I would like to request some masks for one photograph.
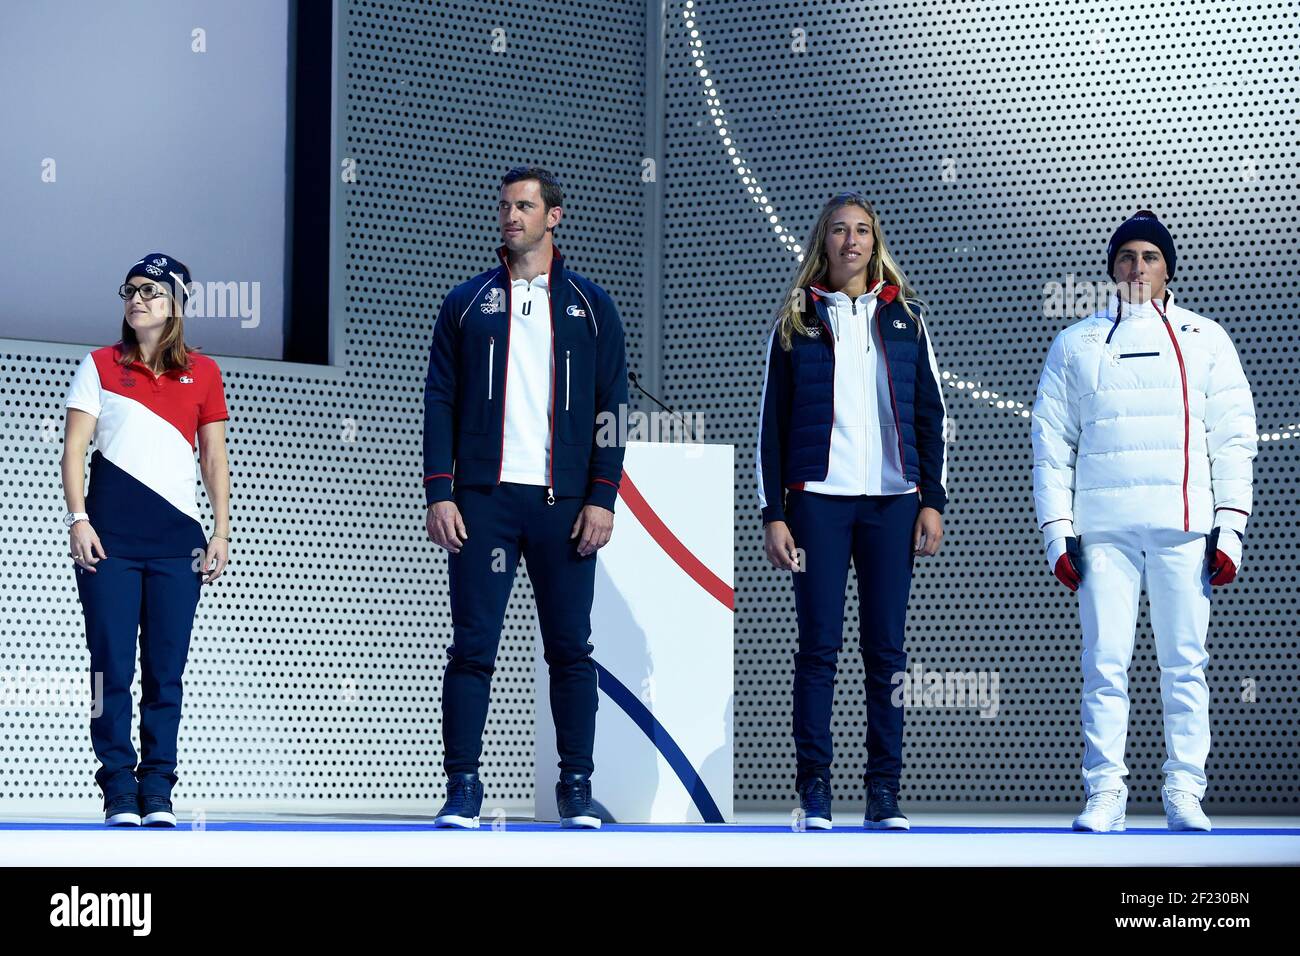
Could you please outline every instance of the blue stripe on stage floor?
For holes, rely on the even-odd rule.
[[[371,833],[436,831],[432,823],[314,822],[281,822],[225,821],[205,823],[204,830],[224,832],[356,832]],[[759,833],[765,834],[793,833],[790,827],[775,825],[726,825],[606,824],[600,832],[647,833],[722,833],[730,834]],[[1300,828],[1222,828],[1207,833],[1171,832],[1164,828],[1130,828],[1123,833],[1077,835],[1119,838],[1129,835],[1184,837],[1276,836],[1300,837]],[[950,834],[987,835],[1000,834],[1073,834],[1069,827],[995,827],[915,826],[910,834]],[[97,822],[0,822],[0,831],[136,830],[136,827],[109,827]],[[830,831],[810,831],[810,835],[832,836],[838,834],[905,836],[901,831],[865,831],[860,826],[846,825]],[[559,832],[559,824],[506,821],[504,829],[513,832]],[[491,825],[485,822],[478,832],[492,833]],[[176,831],[190,831],[190,826],[182,821]],[[139,828],[166,832],[166,828]]]

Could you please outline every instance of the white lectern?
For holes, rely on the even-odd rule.
[[[598,554],[591,632],[600,689],[594,752],[593,797],[607,820],[622,823],[729,822],[733,812],[733,627],[734,485],[732,445],[628,442],[612,538]],[[536,637],[536,819],[558,820],[554,791],[558,770],[547,672],[539,632]]]

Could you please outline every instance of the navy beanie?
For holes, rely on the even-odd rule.
[[[1143,209],[1139,211],[1120,225],[1111,238],[1107,250],[1107,277],[1113,279],[1113,265],[1119,249],[1128,242],[1136,240],[1147,241],[1157,246],[1161,251],[1167,266],[1168,279],[1172,280],[1175,274],[1176,256],[1173,240],[1167,228],[1160,222],[1152,211]]]
[[[161,284],[169,284],[179,293],[178,300],[183,309],[186,302],[191,276],[187,267],[178,260],[162,253],[151,253],[132,265],[126,276],[126,280],[138,276],[154,280]]]

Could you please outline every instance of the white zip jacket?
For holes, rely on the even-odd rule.
[[[878,296],[885,283],[880,279],[873,288],[854,299],[842,291],[827,292],[828,312],[836,342],[833,387],[833,423],[826,480],[804,482],[803,490],[822,494],[848,496],[917,493],[917,486],[903,475],[899,459],[891,453],[898,440],[891,409],[891,396],[885,360],[881,350],[873,344],[872,325],[878,305]]]
[[[1243,533],[1252,507],[1252,463],[1258,448],[1252,393],[1231,340],[1219,324],[1173,304],[1171,294],[1165,303],[1122,304],[1113,293],[1107,308],[1059,332],[1048,353],[1032,415],[1035,507],[1049,553],[1060,538],[1097,531],[1168,529],[1207,533],[1216,525]]]

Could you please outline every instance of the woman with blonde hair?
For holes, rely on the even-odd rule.
[[[878,217],[867,197],[848,191],[832,197],[822,209],[769,336],[760,416],[756,471],[767,558],[775,567],[792,571],[798,626],[793,702],[793,728],[797,757],[796,783],[805,825],[822,830],[831,828],[831,714],[838,653],[842,645],[845,589],[850,561],[856,570],[860,609],[859,647],[864,661],[867,709],[866,828],[908,829],[908,820],[898,807],[903,713],[891,700],[896,674],[905,673],[904,628],[914,557],[935,555],[940,545],[946,494],[946,413],[936,364],[915,293],[888,250]]]
[[[186,345],[183,328],[184,303],[191,277],[187,268],[172,257],[154,252],[131,266],[118,293],[125,303],[120,342],[91,352],[79,364],[68,394],[62,473],[70,551],[85,620],[92,674],[102,679],[99,713],[91,719],[92,744],[101,767],[95,775],[104,797],[105,821],[110,825],[176,825],[170,797],[174,785],[183,674],[194,616],[202,585],[217,580],[228,561],[229,485],[224,422],[228,417],[217,363]],[[203,531],[195,496],[195,439],[216,527],[210,541]],[[139,763],[131,738],[132,693],[138,637],[142,676]],[[85,455],[92,437],[95,442],[89,491],[85,490]]]

